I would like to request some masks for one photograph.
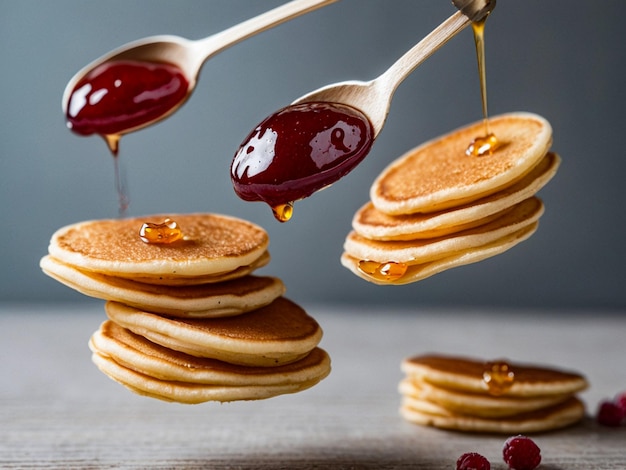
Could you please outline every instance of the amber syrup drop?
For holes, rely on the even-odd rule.
[[[485,364],[485,368],[483,374],[483,380],[487,387],[488,391],[491,395],[501,395],[513,386],[515,379],[515,375],[509,364],[503,361],[497,361],[495,362],[489,362]]]
[[[408,266],[406,263],[390,261],[381,263],[376,261],[366,260],[361,260],[358,264],[358,269],[365,274],[377,280],[386,281],[394,281],[399,279],[406,273]]]
[[[491,155],[495,151],[498,146],[498,141],[496,137],[493,133],[489,133],[484,136],[476,137],[469,145],[466,150],[466,156],[478,156]]]
[[[292,217],[293,213],[293,202],[289,202],[284,204],[278,204],[274,206],[271,206],[273,214],[276,220],[282,223],[289,221]]]
[[[159,224],[153,223],[144,223],[139,232],[139,236],[143,242],[153,244],[170,244],[183,238],[183,233],[182,231],[176,222],[168,218],[164,220],[164,222]]]
[[[482,109],[485,134],[474,139],[469,145],[466,150],[466,156],[479,156],[490,155],[495,151],[498,146],[498,141],[495,135],[490,131],[489,124],[487,97],[484,34],[487,17],[479,21],[472,22],[479,76],[481,93]]]

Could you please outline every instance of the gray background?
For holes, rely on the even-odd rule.
[[[419,283],[401,287],[377,287],[355,277],[338,263],[353,212],[366,201],[371,180],[394,158],[427,139],[481,118],[478,82],[471,30],[464,30],[406,80],[397,91],[386,126],[367,159],[353,173],[325,191],[296,204],[292,222],[277,224],[265,204],[241,202],[231,189],[228,170],[238,144],[261,119],[310,90],[342,79],[372,79],[456,9],[446,0],[343,0],[235,46],[206,63],[196,92],[183,109],[163,123],[121,139],[121,159],[132,201],[129,216],[161,212],[211,211],[234,215],[262,224],[271,236],[272,263],[263,271],[284,278],[291,298],[302,303],[334,302],[424,306],[595,308],[626,308],[624,188],[625,160],[625,36],[623,32],[624,1],[500,0],[486,27],[489,112],[530,111],[543,115],[554,125],[554,148],[564,159],[557,177],[540,193],[547,207],[539,230],[529,241],[498,257],[444,273]],[[228,0],[164,1],[0,1],[0,261],[0,301],[75,301],[84,297],[44,276],[37,267],[52,232],[62,225],[86,219],[117,217],[112,161],[101,139],[76,137],[65,128],[60,103],[65,84],[75,71],[100,55],[128,41],[155,34],[177,34],[195,39],[210,35],[281,3],[277,1]]]

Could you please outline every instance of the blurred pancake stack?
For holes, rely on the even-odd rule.
[[[465,357],[429,354],[406,358],[402,363],[402,369],[405,375],[399,385],[402,401],[400,413],[407,421],[417,424],[458,431],[488,433],[520,434],[551,431],[575,424],[584,417],[584,405],[576,394],[589,386],[586,379],[578,373],[541,365],[523,364],[504,360],[484,361]]]

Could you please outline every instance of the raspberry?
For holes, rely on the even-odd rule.
[[[622,392],[616,396],[615,400],[614,400],[617,406],[621,408],[623,412],[625,417],[626,417],[626,392]]]
[[[521,435],[517,435],[507,439],[503,447],[503,459],[510,469],[517,470],[533,470],[541,463],[541,456],[539,447],[528,437]]]
[[[470,453],[466,453],[460,456],[456,464],[456,470],[490,470],[490,463],[483,455],[476,453],[472,452]]]
[[[622,421],[624,418],[624,410],[617,404],[613,402],[608,401],[604,401],[600,403],[596,417],[597,422],[602,425],[610,427],[616,427],[620,426]]]

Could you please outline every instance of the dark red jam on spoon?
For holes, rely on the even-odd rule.
[[[306,197],[340,179],[357,166],[368,153],[374,141],[374,131],[367,117],[357,109],[338,103],[314,102],[288,106],[267,118],[254,129],[241,145],[231,164],[231,177],[235,192],[241,198],[248,201],[262,201],[271,206],[277,219],[283,222],[290,218],[292,202]]]
[[[189,83],[182,71],[172,64],[120,60],[105,63],[96,67],[77,83],[70,96],[67,106],[66,117],[68,126],[73,132],[83,135],[98,134],[104,136],[118,136],[130,130],[142,126],[163,116],[186,99]]]

